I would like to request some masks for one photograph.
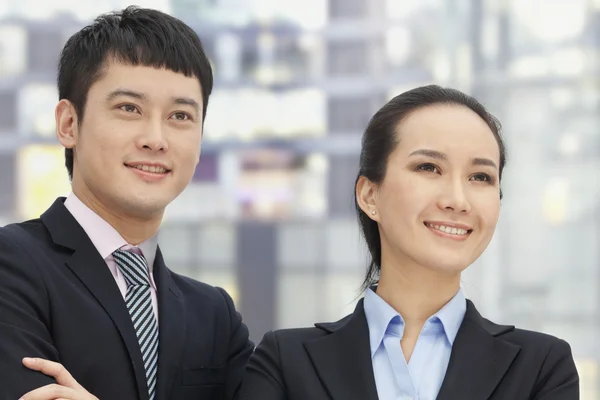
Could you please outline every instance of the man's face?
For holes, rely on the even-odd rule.
[[[165,207],[177,197],[189,184],[199,161],[202,135],[202,89],[198,79],[165,69],[108,62],[101,77],[89,89],[83,117],[79,124],[73,123],[73,133],[71,138],[58,134],[63,146],[74,149],[73,192],[81,198],[87,198],[103,207],[125,215],[144,218],[163,214]],[[61,107],[60,102],[57,111],[57,122]]]

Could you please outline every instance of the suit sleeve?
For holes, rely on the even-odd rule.
[[[287,396],[280,363],[279,348],[276,335],[272,332],[266,333],[250,359],[239,395],[237,400],[253,400],[257,399],[266,400],[285,400]]]
[[[58,353],[54,345],[48,328],[49,324],[49,305],[45,286],[32,260],[27,251],[11,238],[11,233],[5,228],[0,228],[0,399],[18,399],[28,391],[54,382],[54,380],[38,372],[30,370],[22,365],[22,357],[39,357],[58,361]]]
[[[232,299],[223,289],[219,289],[226,301],[229,311],[231,319],[231,338],[230,338],[228,359],[226,383],[226,395],[225,399],[230,400],[234,399],[240,388],[247,364],[255,345],[250,341],[248,328],[242,321],[240,313],[236,311]]]
[[[580,396],[579,391],[579,380],[578,373],[573,358],[569,344],[563,340],[557,340],[550,348],[540,372],[535,393],[534,400],[579,400]]]

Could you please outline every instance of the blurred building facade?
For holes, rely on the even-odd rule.
[[[192,184],[168,210],[160,241],[171,269],[226,288],[236,300],[256,341],[269,329],[305,325],[340,317],[353,310],[368,259],[354,217],[353,186],[357,171],[361,134],[371,115],[394,95],[421,84],[436,83],[461,89],[476,96],[503,122],[509,160],[502,184],[505,196],[498,232],[486,254],[463,274],[466,292],[491,319],[560,336],[571,343],[583,380],[583,398],[598,399],[600,350],[595,339],[600,333],[600,178],[595,174],[600,168],[600,2],[577,0],[551,2],[504,0],[397,1],[389,0],[329,0],[306,2],[313,7],[302,20],[297,10],[287,12],[284,5],[255,0],[171,0],[166,10],[186,21],[199,33],[215,69],[215,88],[209,104],[201,162]],[[64,12],[33,20],[14,6],[0,19],[0,221],[7,222],[38,216],[56,197],[70,192],[61,149],[54,137],[55,82],[57,57],[67,37],[90,21]]]

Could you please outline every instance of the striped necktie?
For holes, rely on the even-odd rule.
[[[115,260],[127,283],[127,290],[125,298],[125,302],[130,314],[140,347],[145,370],[150,400],[154,400],[156,391],[158,359],[158,327],[152,304],[149,273],[146,260],[143,256],[129,251],[117,250],[113,254]]]

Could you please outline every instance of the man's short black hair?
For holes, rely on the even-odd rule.
[[[213,83],[212,68],[199,38],[195,32],[181,20],[159,11],[131,6],[121,11],[101,15],[95,19],[93,23],[85,27],[69,38],[61,52],[58,71],[58,92],[60,100],[67,99],[73,104],[78,117],[78,121],[82,121],[88,93],[92,84],[100,79],[108,60],[130,65],[140,65],[168,69],[189,77],[196,77],[201,85],[203,100],[203,117],[205,116]],[[65,149],[65,163],[71,180],[73,175],[73,149]]]

